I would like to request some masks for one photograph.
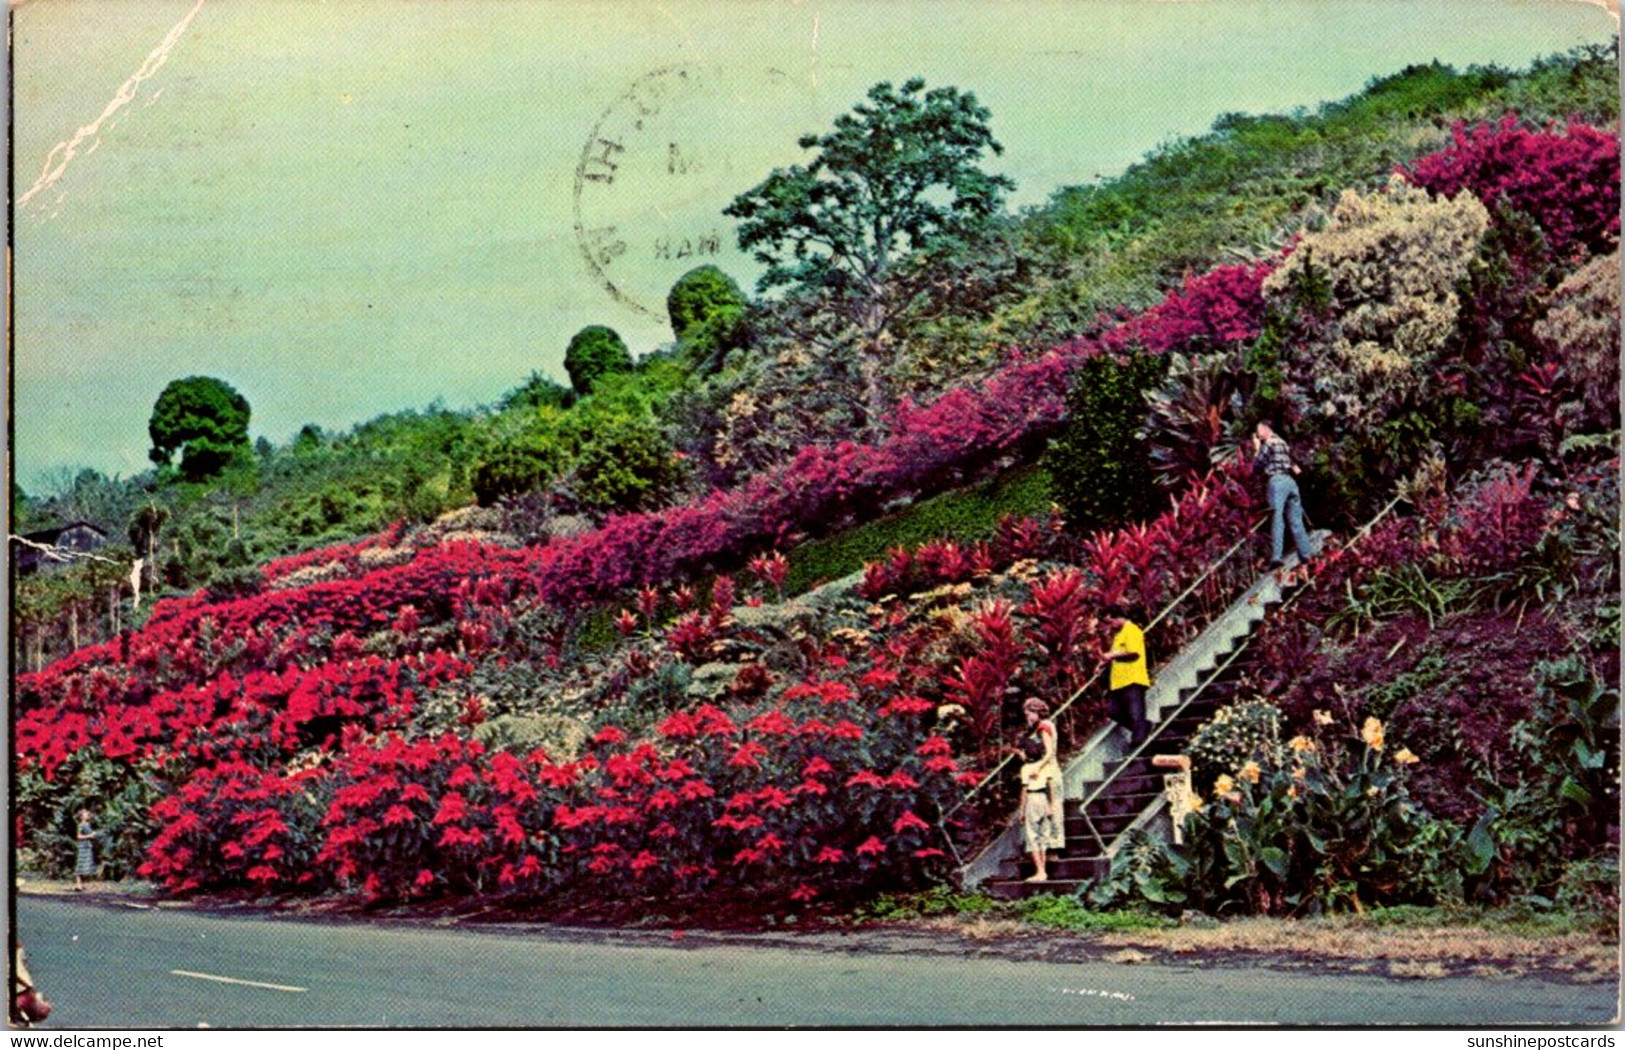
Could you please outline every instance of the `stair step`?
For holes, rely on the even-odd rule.
[[[993,898],[1003,900],[1014,900],[1046,894],[1065,896],[1075,895],[1090,884],[1084,880],[1068,880],[1053,878],[1043,883],[1027,883],[1023,881],[999,879],[990,881],[984,884],[983,891]]]
[[[1080,853],[1069,856],[1061,856],[1051,850],[1046,861],[1047,873],[1052,880],[1058,879],[1088,881],[1106,874],[1110,867],[1110,859],[1100,855],[1098,849],[1091,849],[1086,854]],[[1017,864],[1001,870],[1001,876],[1016,882],[1033,874],[1034,869],[1030,857],[1023,855]]]
[[[1157,790],[1152,792],[1118,793],[1112,792],[1095,799],[1090,808],[1090,816],[1096,818],[1127,813],[1138,813],[1162,794],[1160,783]],[[1068,823],[1082,819],[1081,800],[1067,803],[1065,810],[1065,818]]]

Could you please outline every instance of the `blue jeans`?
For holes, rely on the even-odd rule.
[[[1305,526],[1301,497],[1297,483],[1291,474],[1272,474],[1268,480],[1267,496],[1272,513],[1271,540],[1271,563],[1279,563],[1283,560],[1284,534],[1288,526],[1300,561],[1307,562],[1313,553]]]

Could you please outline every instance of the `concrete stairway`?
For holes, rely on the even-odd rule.
[[[1066,847],[1048,854],[1048,881],[1039,884],[1021,881],[1032,873],[1031,861],[1023,850],[1019,813],[993,843],[961,870],[962,884],[1005,899],[1040,893],[1073,893],[1106,873],[1127,832],[1146,825],[1165,836],[1168,832],[1163,791],[1163,771],[1151,767],[1151,755],[1182,753],[1191,735],[1219,709],[1233,701],[1245,663],[1242,648],[1270,606],[1283,600],[1282,589],[1272,573],[1265,573],[1156,674],[1147,698],[1147,715],[1153,725],[1147,743],[1129,755],[1127,732],[1111,723],[1097,732],[1063,767]]]

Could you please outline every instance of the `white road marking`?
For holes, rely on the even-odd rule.
[[[171,970],[170,974],[222,983],[240,985],[287,992],[300,993],[308,991],[307,988],[294,986],[275,984],[182,970]]]

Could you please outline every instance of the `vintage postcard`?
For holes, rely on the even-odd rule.
[[[1603,1028],[1619,1021],[1619,9],[1567,0],[722,0],[12,0],[11,68],[9,647],[11,1024],[49,1031],[334,1028],[1231,1027]]]

